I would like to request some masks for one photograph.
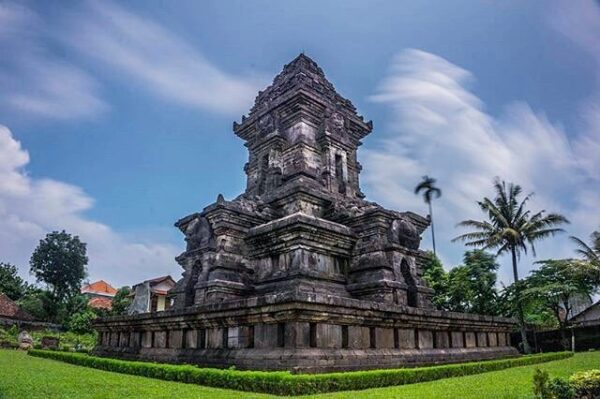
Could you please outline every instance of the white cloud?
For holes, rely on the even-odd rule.
[[[134,14],[108,2],[95,2],[90,4],[90,9],[73,17],[72,28],[65,36],[68,41],[83,53],[112,67],[128,80],[136,82],[147,90],[181,104],[220,113],[243,112],[247,110],[263,82],[253,78],[236,76],[225,72],[211,63],[194,47],[153,21]]]
[[[131,284],[157,275],[172,274],[175,279],[179,278],[181,270],[173,258],[180,250],[172,244],[154,241],[139,241],[133,240],[113,230],[108,226],[85,217],[85,212],[93,206],[93,200],[79,187],[54,180],[33,178],[27,175],[24,169],[29,161],[29,155],[14,138],[7,127],[0,125],[0,261],[16,263],[20,268],[21,273],[26,277],[29,256],[41,238],[50,231],[63,229],[78,236],[88,244],[88,254],[89,260],[88,271],[90,280],[103,278],[117,285]]]
[[[600,214],[596,211],[600,189],[598,175],[590,172],[591,163],[581,160],[580,155],[572,148],[589,147],[581,137],[572,138],[559,126],[550,122],[543,114],[534,112],[526,103],[515,103],[508,106],[501,116],[487,114],[483,102],[467,88],[474,79],[471,73],[438,56],[419,50],[406,50],[395,57],[387,77],[381,83],[371,100],[388,106],[392,112],[392,122],[384,129],[389,133],[372,148],[363,152],[365,180],[376,200],[399,209],[411,209],[425,214],[425,206],[412,190],[422,175],[428,174],[437,178],[444,195],[434,206],[436,221],[436,238],[443,256],[458,264],[464,247],[460,244],[451,244],[450,240],[461,232],[453,226],[464,218],[479,218],[483,217],[474,201],[492,195],[492,181],[496,176],[522,185],[526,191],[536,191],[531,207],[562,213],[576,222],[566,227],[570,233],[585,237],[600,224]],[[574,256],[572,246],[564,235],[538,245],[538,258]],[[522,271],[531,269],[532,258],[524,258],[521,263]],[[503,268],[500,275],[505,282],[511,282],[509,268]]]
[[[55,119],[76,119],[94,116],[106,110],[107,106],[99,97],[99,88],[97,82],[81,68],[59,59],[45,50],[50,33],[43,20],[33,11],[22,5],[6,2],[0,4],[0,53],[9,54],[0,67],[0,102],[13,109],[31,115]]]

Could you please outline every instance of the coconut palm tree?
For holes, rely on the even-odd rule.
[[[432,239],[432,243],[434,255],[436,255],[435,236],[434,231],[434,227],[432,207],[432,201],[433,197],[440,198],[442,193],[439,188],[435,187],[436,179],[430,177],[426,175],[422,177],[422,181],[416,186],[414,191],[417,196],[421,192],[423,192],[423,197],[424,201],[428,204],[429,208],[429,216],[431,223]]]
[[[575,250],[579,255],[583,256],[586,260],[592,264],[600,266],[600,231],[594,231],[590,236],[590,240],[591,244],[587,245],[584,241],[576,237],[570,236],[571,240],[575,242],[579,248]]]
[[[527,253],[529,247],[535,257],[535,248],[534,243],[563,231],[558,225],[569,222],[564,216],[552,213],[548,214],[543,210],[533,214],[527,209],[527,204],[533,194],[526,195],[522,200],[518,199],[522,191],[521,186],[495,179],[494,184],[495,196],[493,200],[486,197],[477,203],[487,217],[485,221],[467,220],[463,221],[457,226],[470,228],[474,231],[456,237],[453,241],[463,241],[468,246],[480,247],[484,249],[497,249],[497,254],[511,253],[513,273],[515,284],[519,283],[518,259],[522,253]],[[531,351],[527,341],[522,304],[518,291],[516,296],[518,319],[520,325],[523,348],[527,354]]]

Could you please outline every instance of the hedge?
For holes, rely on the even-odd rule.
[[[551,353],[496,360],[415,368],[374,370],[318,374],[293,374],[287,371],[272,372],[262,371],[244,371],[232,369],[201,368],[191,365],[177,365],[123,360],[91,356],[85,354],[31,349],[29,355],[46,358],[103,370],[166,380],[237,390],[269,393],[279,395],[297,395],[349,390],[357,390],[430,381],[445,378],[463,376],[504,369],[512,367],[529,365],[567,358],[574,354],[568,352]]]

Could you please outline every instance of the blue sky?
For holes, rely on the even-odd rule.
[[[368,198],[389,207],[426,213],[426,206],[411,191],[422,174],[437,176],[444,195],[436,204],[439,250],[447,268],[460,262],[464,246],[449,242],[458,232],[453,225],[466,217],[479,217],[474,201],[490,193],[493,176],[501,176],[537,193],[532,206],[564,213],[572,222],[567,231],[584,238],[600,226],[600,107],[600,4],[592,1],[418,1],[335,1],[301,2],[249,1],[4,2],[0,3],[0,260],[16,263],[26,277],[30,252],[47,231],[64,228],[89,242],[89,279],[103,278],[120,286],[168,272],[177,278],[181,270],[172,258],[184,249],[182,237],[172,222],[213,202],[219,192],[231,199],[244,189],[245,180],[242,168],[247,156],[241,141],[231,131],[232,122],[247,112],[258,90],[264,88],[287,62],[303,51],[317,61],[341,94],[352,100],[360,112],[376,126],[358,154],[363,165],[362,186]],[[574,255],[566,235],[540,245],[537,258]],[[501,278],[510,283],[509,270],[502,261]],[[531,269],[532,258],[522,259],[523,270]],[[427,234],[422,245],[430,246]]]

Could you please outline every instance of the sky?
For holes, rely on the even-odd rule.
[[[266,87],[285,64],[303,51],[316,61],[341,95],[350,99],[375,128],[359,151],[362,186],[367,198],[389,208],[426,214],[428,208],[412,190],[424,174],[436,177],[443,194],[434,204],[437,250],[447,269],[460,264],[465,247],[450,240],[462,232],[454,226],[463,219],[482,217],[475,201],[493,194],[492,181],[496,176],[521,185],[525,192],[536,192],[530,207],[564,214],[570,221],[566,233],[538,244],[536,258],[529,255],[520,258],[521,275],[536,267],[535,260],[575,256],[569,234],[585,238],[600,226],[600,2],[590,1],[322,1],[292,2],[266,1],[105,1],[65,2],[0,1],[0,261],[16,264],[21,275],[32,282],[27,261],[38,243],[49,231],[65,229],[88,243],[88,280],[104,279],[119,287],[167,273],[178,279],[182,271],[173,258],[184,250],[183,236],[172,223],[214,202],[219,192],[231,200],[245,189],[246,149],[232,131],[232,122],[247,113],[258,91]],[[512,280],[507,258],[500,258],[499,279],[508,285]],[[424,232],[422,248],[431,248],[429,231]]]

